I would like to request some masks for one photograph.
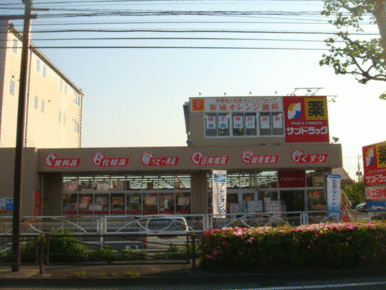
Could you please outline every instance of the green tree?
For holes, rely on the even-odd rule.
[[[350,184],[342,185],[342,189],[349,199],[351,202],[354,209],[356,205],[365,202],[365,187],[364,182],[363,180],[358,182],[352,181]]]
[[[332,66],[336,74],[352,74],[360,83],[365,84],[370,80],[381,81],[386,81],[386,0],[325,0],[322,14],[328,17],[334,17],[334,19],[328,21],[339,28],[335,38],[328,38],[326,42],[329,48],[330,54],[324,54],[320,62],[321,66],[325,65]],[[361,22],[370,15],[370,24],[377,25],[380,37],[365,40],[356,38],[358,33],[363,33]],[[379,97],[386,100],[386,95],[384,94]]]

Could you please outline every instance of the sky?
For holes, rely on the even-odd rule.
[[[32,21],[31,41],[84,92],[83,109],[82,147],[186,146],[185,126],[182,106],[192,96],[285,96],[294,92],[294,88],[321,88],[316,95],[328,95],[330,137],[337,137],[342,145],[344,167],[351,177],[355,179],[362,146],[386,140],[384,125],[386,102],[378,98],[386,89],[385,82],[370,82],[365,85],[360,84],[351,76],[336,76],[332,68],[319,66],[319,59],[328,51],[323,41],[336,31],[320,13],[324,2],[316,0],[285,1],[277,0],[185,0],[152,1],[110,0],[33,0],[34,8],[47,8],[51,11],[33,11],[40,17]],[[0,15],[12,14],[21,15],[24,8],[20,0],[0,0]],[[364,23],[365,32],[378,33],[375,26]],[[14,24],[22,31],[22,22],[15,19]],[[299,89],[298,95],[310,94],[304,89]],[[217,38],[213,39],[184,39],[180,38]]]

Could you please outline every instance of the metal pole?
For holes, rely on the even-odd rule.
[[[27,85],[28,59],[30,36],[31,10],[32,6],[32,0],[25,0],[25,12],[22,49],[21,64],[20,75],[19,92],[18,113],[17,118],[15,158],[14,179],[14,197],[13,220],[13,236],[12,251],[13,255],[12,272],[18,272],[20,267],[20,236],[21,214],[21,186],[22,164],[22,154],[23,142],[24,128],[25,106]]]

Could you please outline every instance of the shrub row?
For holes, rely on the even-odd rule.
[[[381,265],[386,262],[386,223],[377,221],[365,223],[344,223],[336,224],[332,223],[307,225],[294,228],[288,227],[229,228],[206,230],[201,237],[200,244],[202,254],[201,266],[205,268],[215,268],[238,269],[262,272],[308,269],[355,268]]]

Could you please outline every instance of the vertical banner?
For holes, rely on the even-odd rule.
[[[226,216],[226,197],[227,191],[226,180],[227,172],[223,170],[213,170],[212,174],[213,176],[212,190],[213,202],[212,200],[214,218],[225,218]]]
[[[33,215],[36,216],[41,216],[42,212],[42,209],[41,194],[42,196],[41,191],[34,191],[33,195],[34,197],[34,208]]]
[[[326,184],[327,188],[327,206],[328,216],[331,220],[336,222],[340,221],[340,214],[341,206],[340,208],[341,200],[341,192],[340,179],[340,175],[327,174],[327,180]]]

